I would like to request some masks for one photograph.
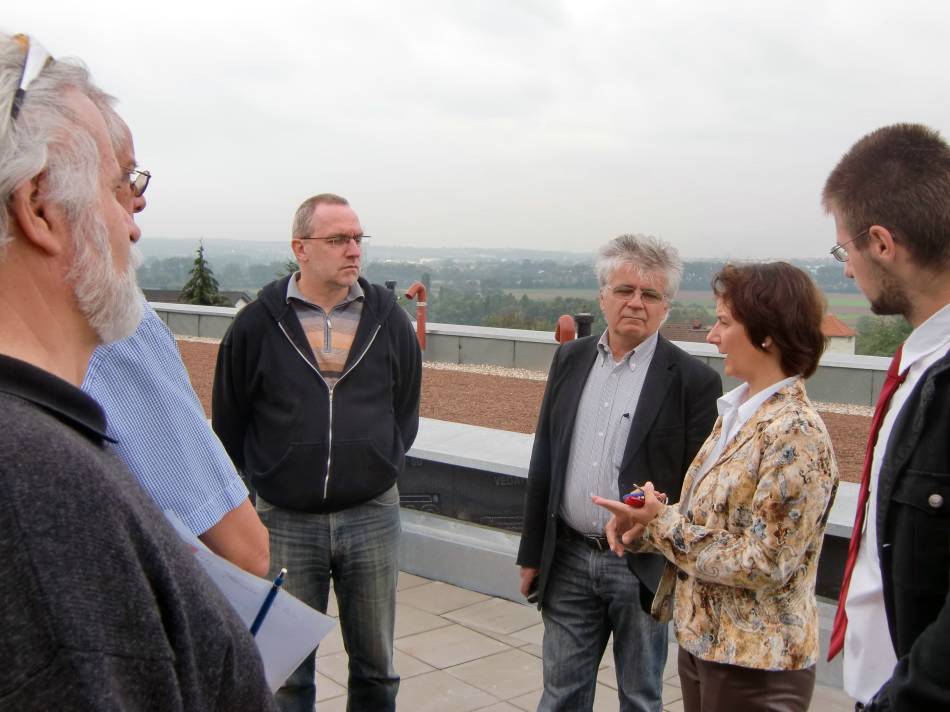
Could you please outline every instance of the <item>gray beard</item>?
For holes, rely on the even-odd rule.
[[[112,250],[105,225],[99,216],[90,214],[80,221],[75,232],[76,258],[67,278],[73,282],[73,290],[80,310],[103,344],[107,344],[127,338],[135,331],[141,319],[143,294],[137,285],[136,270],[143,258],[134,244],[130,250],[128,266],[123,274],[115,275]]]

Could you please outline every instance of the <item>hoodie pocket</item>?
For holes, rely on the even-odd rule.
[[[256,475],[251,481],[258,493],[268,502],[279,507],[298,510],[306,510],[322,505],[323,483],[327,465],[327,447],[325,443],[291,443],[287,450],[272,467]]]

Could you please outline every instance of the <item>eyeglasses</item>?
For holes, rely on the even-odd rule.
[[[868,236],[870,228],[868,228],[844,244],[837,245],[830,250],[830,254],[838,261],[844,263],[848,261],[849,257],[846,247],[862,237]]]
[[[149,171],[145,170],[131,169],[129,172],[129,178],[131,190],[134,197],[141,197],[146,190],[152,177]]]
[[[300,240],[310,240],[323,241],[331,247],[337,248],[346,245],[352,240],[356,246],[360,246],[363,240],[369,238],[369,235],[339,235],[328,237],[300,237],[294,238]]]
[[[39,43],[23,34],[17,34],[12,38],[20,47],[24,56],[19,83],[10,110],[10,116],[12,121],[16,120],[25,99],[26,93],[32,83],[49,63],[53,61],[48,51]]]
[[[615,297],[623,301],[627,301],[633,298],[639,292],[641,301],[646,305],[652,305],[660,303],[666,299],[665,295],[656,290],[649,288],[645,289],[634,287],[630,285],[606,285],[602,288],[609,292]]]

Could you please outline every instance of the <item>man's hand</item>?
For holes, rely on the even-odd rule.
[[[527,597],[532,582],[539,573],[539,568],[521,566],[520,569],[520,574],[521,580],[520,591],[523,596]]]

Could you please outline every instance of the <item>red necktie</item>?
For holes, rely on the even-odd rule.
[[[874,450],[881,425],[893,394],[906,378],[906,371],[902,376],[898,373],[903,345],[901,343],[893,357],[880,393],[871,424],[859,491],[855,522],[849,545],[842,585],[830,641],[828,660],[832,659],[843,649],[847,620],[845,605],[851,578],[859,549],[869,493],[870,474]]]

